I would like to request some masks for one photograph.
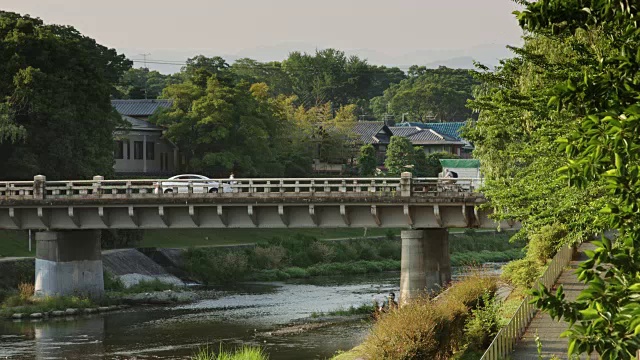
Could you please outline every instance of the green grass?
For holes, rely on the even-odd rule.
[[[268,360],[268,357],[261,348],[244,346],[232,352],[223,350],[222,348],[216,353],[208,347],[202,348],[192,358],[192,360]]]
[[[99,306],[88,299],[76,296],[54,297],[48,297],[40,299],[26,299],[17,294],[7,298],[3,303],[0,312],[1,315],[6,316],[13,314],[14,312],[29,313],[41,313],[58,310],[64,310],[68,308],[91,308]],[[18,306],[20,310],[13,309]]]
[[[31,257],[35,256],[35,235],[32,240],[32,252],[28,251],[28,231],[6,230],[0,230],[0,257]]]
[[[142,247],[175,248],[181,248],[216,245],[228,245],[254,243],[266,241],[276,237],[281,238],[291,238],[299,235],[314,237],[320,240],[346,238],[356,238],[365,236],[364,229],[358,228],[347,228],[343,229],[230,229],[185,229],[145,230],[144,238],[141,244]],[[400,229],[386,229],[375,228],[367,230],[366,236],[386,236],[390,231],[395,235],[400,235]]]

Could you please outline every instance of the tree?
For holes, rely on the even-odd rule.
[[[385,166],[388,170],[388,174],[394,176],[400,175],[403,172],[407,171],[412,172],[413,168],[415,165],[414,161],[415,157],[415,151],[411,143],[407,138],[396,136],[392,136],[389,144],[387,148],[387,157],[385,161]]]
[[[0,179],[30,179],[36,174],[44,174],[50,179],[89,178],[96,174],[109,175],[113,172],[113,130],[121,123],[121,119],[110,104],[110,94],[114,93],[114,86],[131,64],[123,55],[96,43],[93,39],[84,36],[72,27],[44,24],[42,20],[0,10]]]
[[[426,160],[424,174],[419,176],[432,177],[437,177],[443,170],[442,166],[439,159],[456,159],[460,157],[452,153],[446,152],[437,152],[435,153],[431,153],[426,156]]]
[[[371,144],[367,144],[360,148],[360,154],[358,160],[359,174],[362,176],[371,176],[375,174],[376,167],[377,163],[376,152],[375,148]]]
[[[554,294],[544,288],[535,292],[537,306],[547,310],[553,318],[562,318],[569,322],[570,328],[566,333],[570,339],[568,351],[570,355],[597,352],[602,359],[633,359],[640,348],[640,305],[638,301],[640,290],[640,220],[639,202],[640,168],[640,89],[638,85],[640,77],[640,35],[637,24],[640,8],[637,2],[610,0],[595,1],[575,0],[542,0],[525,4],[525,10],[517,14],[522,28],[527,31],[561,41],[567,39],[579,56],[578,71],[567,74],[546,93],[549,105],[555,105],[558,111],[574,114],[575,124],[566,134],[555,139],[568,158],[561,170],[564,180],[574,189],[584,189],[604,181],[609,194],[600,210],[600,217],[610,227],[619,231],[618,239],[612,241],[603,236],[600,241],[595,241],[596,249],[587,253],[589,259],[581,264],[577,278],[585,283],[586,287],[575,301],[567,301],[561,287]]]
[[[467,100],[473,99],[473,89],[480,83],[473,77],[473,72],[465,69],[452,69],[442,66],[437,69],[428,69],[424,67],[412,66],[409,71],[409,77],[392,86],[385,90],[383,95],[372,100],[374,112],[378,118],[387,113],[394,114],[399,117],[403,114],[408,114],[410,118],[420,121],[464,121],[474,116],[471,110],[466,107]]]
[[[169,75],[164,75],[156,71],[151,71],[147,68],[141,68],[133,69],[133,68],[126,71],[116,86],[117,93],[113,95],[120,99],[157,99],[161,94],[163,89],[172,82],[172,77]]]
[[[428,176],[428,162],[427,155],[422,147],[416,146],[414,149],[414,160],[413,175],[420,177],[424,177]]]

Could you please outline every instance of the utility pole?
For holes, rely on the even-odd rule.
[[[147,56],[152,55],[149,53],[142,53],[144,54],[140,54],[143,58],[144,67],[147,71],[148,73],[147,60]],[[147,80],[148,79],[145,79],[144,84],[144,92],[145,100],[148,99]]]
[[[152,55],[149,53],[145,53],[141,54],[138,55],[140,55],[144,58],[143,59],[144,68],[147,68],[148,70],[147,63],[147,56]]]

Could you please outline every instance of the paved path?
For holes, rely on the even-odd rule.
[[[517,344],[514,353],[511,354],[511,359],[518,360],[539,360],[537,346],[535,340],[536,332],[539,337],[542,344],[542,359],[547,360],[554,356],[560,359],[568,359],[567,353],[568,347],[568,338],[559,338],[559,335],[567,329],[567,324],[563,321],[559,322],[552,320],[548,313],[538,312],[527,329],[523,337]],[[562,284],[567,300],[574,301],[581,291],[585,288],[584,284],[578,281],[575,272],[581,262],[587,259],[584,250],[595,248],[592,244],[582,244],[568,267],[561,273],[556,285]],[[581,359],[590,359],[587,357],[581,357]],[[598,359],[595,355],[591,359]]]

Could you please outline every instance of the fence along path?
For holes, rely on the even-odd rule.
[[[535,305],[529,303],[532,299],[530,295],[525,297],[510,322],[500,330],[480,360],[494,360],[509,359],[525,360],[529,359],[538,360],[537,348],[534,339],[535,333],[531,336],[530,332],[538,326],[539,319],[544,318],[555,324],[543,323],[550,328],[557,324],[545,313],[537,312]],[[563,247],[554,257],[543,274],[537,282],[547,287],[553,286],[560,275],[559,284],[565,275],[571,277],[577,282],[577,278],[573,273],[574,269],[563,271],[566,265],[570,263],[573,253],[573,247]],[[564,342],[564,354],[566,358],[568,343],[566,339],[558,339],[558,335],[567,328],[565,323],[558,323],[566,327],[556,333],[550,334],[551,339],[543,339],[543,349],[546,340]],[[574,291],[565,285],[565,292]],[[541,329],[539,333],[547,331],[546,327]],[[516,354],[511,353],[516,346]],[[522,341],[516,344],[522,335]],[[533,347],[530,346],[533,340]],[[552,352],[549,356],[556,353]]]

